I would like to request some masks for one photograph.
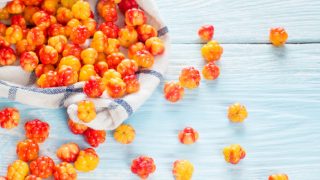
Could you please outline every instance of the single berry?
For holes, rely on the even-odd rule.
[[[186,88],[191,89],[197,88],[200,84],[200,81],[201,79],[199,71],[193,67],[185,67],[187,68],[183,68],[180,75],[179,80],[182,86]]]
[[[154,55],[154,56],[163,54],[165,50],[165,46],[163,41],[159,38],[157,37],[153,37],[151,38],[147,40],[146,40],[145,44],[147,49],[150,53]]]
[[[86,123],[88,123],[95,119],[96,115],[96,113],[95,104],[93,102],[84,100],[85,101],[80,101],[78,104],[78,118],[82,121]]]
[[[0,111],[0,123],[1,127],[7,129],[11,129],[17,126],[19,126],[18,125],[20,121],[20,114],[18,110],[19,109],[9,107],[7,108],[5,108]]]
[[[119,34],[117,35],[119,35],[118,39],[120,43],[120,45],[126,48],[127,48],[133,44],[135,44],[138,40],[138,34],[134,27],[130,26],[126,26],[126,27],[120,29]]]
[[[108,64],[104,61],[100,61],[94,64],[94,69],[97,74],[101,77],[103,77],[103,74],[108,71]]]
[[[203,77],[208,80],[214,80],[218,78],[220,74],[220,69],[214,62],[210,62],[204,66],[202,72]]]
[[[42,47],[39,52],[39,57],[42,64],[56,64],[58,61],[59,56],[57,50],[52,47],[48,45],[47,45],[43,47]]]
[[[84,135],[86,142],[90,144],[91,146],[96,148],[97,146],[98,148],[99,144],[101,144],[105,142],[106,138],[106,131],[102,130],[96,130],[89,128],[85,131]]]
[[[135,133],[136,135],[134,128],[131,126],[127,124],[123,124],[119,126],[114,132],[114,139],[118,142],[122,144],[128,144],[132,143],[135,138]]]
[[[47,156],[42,156],[40,157],[39,157],[35,160],[30,163],[30,168],[31,174],[35,175],[42,178],[47,178],[51,176],[53,174],[55,165],[54,161],[49,157]]]
[[[202,55],[205,60],[209,62],[212,61],[216,61],[220,59],[223,52],[223,48],[221,47],[217,41],[210,41],[202,47],[201,50]]]
[[[82,25],[78,26],[72,29],[70,36],[70,40],[75,44],[80,44],[78,45],[84,44],[86,40],[90,37],[90,33],[87,27],[85,26],[80,26]]]
[[[167,82],[164,87],[164,91],[163,89],[165,99],[166,99],[171,102],[176,102],[182,99],[184,95],[184,89],[180,84],[179,82]]]
[[[127,10],[134,8],[138,8],[138,4],[137,4],[136,0],[120,0],[122,1],[118,4],[120,11],[124,14],[125,14]]]
[[[117,67],[120,63],[122,61],[125,59],[125,55],[123,53],[119,52],[114,52],[116,53],[113,53],[107,56],[107,57],[106,61],[110,69],[117,69]]]
[[[132,9],[127,10],[125,14],[125,21],[127,26],[137,26],[145,24],[147,20],[147,16],[146,18],[144,11],[140,9],[136,8],[132,8]]]
[[[226,161],[232,164],[238,164],[242,158],[243,159],[246,155],[246,153],[244,149],[238,144],[233,144],[229,146],[228,146],[223,149],[223,152],[225,160]]]
[[[136,54],[134,54],[133,59],[134,60],[137,62],[140,67],[145,68],[151,68],[153,66],[154,62],[154,57],[149,51],[145,50],[141,50],[141,51],[136,52]]]
[[[146,50],[146,48],[145,44],[141,42],[137,42],[137,43],[131,45],[128,49],[128,56],[131,60],[133,58],[135,54],[139,51]]]
[[[75,162],[80,151],[80,150],[79,146],[75,143],[66,143],[68,144],[63,144],[56,152],[57,157],[62,161],[72,163],[70,162]]]
[[[214,27],[211,25],[205,25],[201,27],[200,28],[198,32],[198,34],[201,39],[202,40],[207,42],[208,41],[212,40],[214,33]]]
[[[119,40],[117,39],[112,38],[108,38],[108,46],[105,46],[104,53],[108,55],[112,54],[113,53],[120,52],[120,45],[121,45]]]
[[[77,174],[76,170],[71,163],[63,162],[55,166],[53,175],[55,180],[77,180]]]
[[[84,49],[81,53],[81,59],[83,64],[89,64],[93,65],[96,61],[98,57],[98,53],[96,49],[92,48],[88,48]]]
[[[138,70],[138,63],[136,61],[128,59],[124,59],[126,60],[122,60],[119,64],[118,63],[117,70],[122,76],[123,77],[130,75],[134,75]]]
[[[100,24],[99,29],[99,30],[103,32],[107,38],[118,38],[119,28],[115,23],[111,22],[104,22]]]
[[[25,52],[21,54],[20,59],[20,65],[23,69],[24,70],[28,72],[30,72],[34,71],[37,66],[39,62],[39,60],[35,52],[29,51],[31,52]]]
[[[140,88],[140,84],[138,80],[136,75],[128,75],[130,76],[125,76],[123,79],[123,80],[126,85],[126,92],[129,94],[133,93],[138,92]]]
[[[8,166],[7,173],[7,179],[10,180],[24,180],[24,178],[28,175],[29,171],[29,167],[27,163],[21,160],[17,160]]]
[[[49,134],[50,127],[49,124],[38,119],[34,119],[34,120],[26,122],[25,126],[25,130],[26,136],[27,138],[32,140],[38,143],[42,143],[43,142],[48,138]]]
[[[35,69],[35,74],[38,79],[41,75],[46,73],[50,71],[54,71],[55,69],[56,68],[52,65],[48,65],[38,64]]]
[[[73,122],[74,121],[70,119],[69,118],[68,123],[69,128],[73,134],[83,134],[88,128],[87,126],[79,123]]]
[[[91,14],[90,5],[87,1],[80,0],[78,1],[77,2],[73,4],[72,8],[72,12],[74,17],[81,20],[85,20],[89,18]]]
[[[104,51],[105,47],[106,45],[107,47],[107,38],[103,33],[102,31],[96,31],[94,34],[93,38],[91,42],[90,47],[95,49],[96,51],[100,53]]]
[[[115,98],[120,98],[124,96],[126,92],[126,85],[122,79],[120,78],[112,78],[108,80],[106,80],[106,83],[107,91],[110,97]]]
[[[10,65],[14,64],[16,60],[16,56],[14,50],[12,48],[8,47],[1,47],[0,50],[0,65],[3,66]]]
[[[271,28],[269,38],[270,42],[275,46],[281,46],[285,44],[288,38],[288,34],[285,30],[285,29],[281,27],[276,27],[278,28]]]
[[[57,36],[50,37],[48,40],[48,45],[53,47],[54,48],[55,48],[58,53],[62,53],[64,49],[64,48],[68,42],[67,38],[63,35],[55,35]]]
[[[63,66],[59,68],[57,74],[58,72],[58,86],[68,86],[76,83],[77,81],[78,83],[78,75],[77,71],[76,71],[70,66]]]
[[[37,158],[38,158],[39,151],[39,147],[37,143],[34,141],[30,139],[25,139],[27,140],[21,141],[17,144],[16,152],[19,159],[25,161],[25,162],[29,162],[35,160]]]
[[[234,104],[230,106],[229,105],[228,112],[228,117],[231,122],[233,122],[237,123],[242,122],[247,118],[248,114],[248,113],[245,106],[238,103],[236,103]]]
[[[191,180],[194,171],[194,167],[192,163],[190,161],[186,160],[176,160],[173,165],[173,169],[172,171],[174,176],[176,180]]]
[[[138,25],[137,30],[139,41],[144,42],[145,42],[149,39],[153,37],[157,37],[158,35],[158,33],[156,29],[152,26],[147,24],[144,24],[139,26]]]
[[[270,175],[268,179],[269,180],[289,180],[289,178],[287,174],[272,174],[274,175]]]
[[[68,55],[70,56],[63,57],[60,61],[58,66],[58,70],[59,69],[64,66],[68,66],[72,67],[73,70],[77,72],[79,71],[81,67],[81,63],[79,59],[76,57],[72,55]]]
[[[41,88],[45,88],[56,87],[58,86],[58,77],[57,72],[50,70],[49,71],[43,74],[39,77],[37,81],[37,85]]]
[[[46,39],[45,35],[43,29],[42,31],[39,27],[35,27],[31,29],[28,32],[26,37],[28,44],[36,46],[43,45],[45,43]]]
[[[36,26],[40,28],[42,30],[44,30],[48,28],[51,24],[51,22],[50,15],[46,12],[42,10],[41,11],[35,12],[32,17],[32,19]]]
[[[99,157],[95,151],[95,150],[91,148],[88,148],[84,150],[81,150],[77,158],[77,159],[74,164],[76,169],[79,171],[83,172],[87,172],[92,171],[98,166],[99,162]]]
[[[86,65],[82,66],[80,70],[79,77],[79,81],[87,81],[91,78],[90,77],[98,75],[97,74],[95,70],[95,67],[93,65],[89,64]]]
[[[97,98],[101,96],[103,93],[105,89],[105,87],[103,83],[101,78],[97,76],[91,76],[88,81],[85,82],[83,89],[84,93],[89,97],[93,98]]]
[[[131,165],[131,169],[132,173],[133,173],[139,176],[140,178],[145,179],[156,170],[156,165],[155,167],[154,161],[151,157],[145,156],[139,156],[139,157],[133,160]]]
[[[184,130],[179,132],[178,137],[181,143],[186,144],[192,144],[196,142],[198,140],[199,136],[198,132],[192,128],[190,127],[186,127]]]

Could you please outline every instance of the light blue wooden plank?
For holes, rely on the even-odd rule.
[[[320,158],[319,153],[320,124],[318,114],[320,107],[320,96],[319,92],[320,84],[320,44],[310,44],[308,45],[288,45],[283,48],[277,48],[267,45],[224,45],[225,53],[219,63],[221,70],[221,77],[216,82],[201,81],[201,87],[193,91],[187,91],[184,100],[176,104],[170,104],[164,100],[162,92],[163,83],[148,101],[126,122],[133,125],[137,132],[136,139],[133,144],[127,146],[116,143],[109,132],[106,143],[97,149],[101,159],[101,164],[93,173],[79,174],[79,179],[109,179],[116,180],[139,179],[130,173],[130,164],[132,159],[139,155],[145,154],[153,157],[157,165],[157,171],[149,179],[162,180],[173,179],[171,173],[172,163],[177,159],[188,159],[195,164],[194,180],[214,179],[221,180],[235,179],[240,180],[265,180],[269,174],[283,172],[288,174],[291,180],[315,180],[319,179]],[[67,128],[65,110],[56,110],[38,109],[9,101],[5,99],[0,99],[0,106],[14,106],[20,109],[22,114],[22,121],[18,127],[10,131],[0,129],[0,175],[5,174],[7,165],[15,159],[15,146],[17,141],[24,138],[23,124],[27,119],[39,118],[49,122],[51,126],[50,138],[41,146],[41,154],[53,157],[56,162],[55,151],[61,144],[72,141],[79,143],[82,148],[88,147],[81,137],[72,135]],[[192,45],[188,44],[180,45],[175,44],[172,48],[167,80],[176,80],[182,67],[192,65],[200,69],[204,63],[199,53],[200,45]],[[232,143],[240,143],[247,151],[247,157],[237,166],[226,164],[221,153],[222,148]],[[247,106],[249,113],[249,117],[245,123],[237,125],[229,123],[226,117],[227,106],[235,102],[241,102]],[[181,145],[177,139],[177,132],[186,126],[192,126],[200,132],[200,138],[197,144],[189,146]]]
[[[195,1],[189,0],[181,0],[177,1],[167,0],[156,0],[162,15],[169,27],[172,37],[174,43],[198,43],[199,39],[197,35],[197,31],[200,26],[204,24],[212,24],[216,27],[215,38],[222,43],[264,43],[268,42],[269,28],[276,26],[282,26],[286,28],[289,34],[289,42],[293,43],[320,42],[320,1],[314,0],[237,0],[199,0]]]

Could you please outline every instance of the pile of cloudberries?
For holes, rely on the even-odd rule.
[[[0,66],[13,65],[19,60],[20,65],[22,69],[28,72],[34,72],[37,77],[36,85],[41,88],[47,88],[63,86],[69,86],[78,82],[85,81],[84,92],[90,97],[99,97],[106,91],[109,96],[113,98],[119,98],[125,95],[139,91],[140,86],[136,74],[140,68],[151,68],[155,61],[154,57],[165,52],[165,47],[163,42],[158,36],[157,29],[147,23],[147,17],[145,13],[134,0],[100,0],[96,8],[102,22],[97,22],[92,11],[95,7],[90,7],[89,1],[81,0],[13,0],[0,10],[0,20],[10,20],[11,24],[8,26],[0,22]],[[119,15],[117,9],[125,16],[123,23],[117,23],[125,25],[120,27],[116,24]],[[121,52],[120,47],[126,48],[129,53]],[[15,50],[10,46],[15,44]]]

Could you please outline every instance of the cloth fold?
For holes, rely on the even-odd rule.
[[[136,93],[131,94],[119,99],[114,99],[108,96],[106,92],[99,98],[92,99],[87,97],[82,90],[84,82],[79,82],[73,85],[66,87],[47,88],[43,89],[35,86],[35,75],[31,73],[27,73],[22,70],[20,66],[8,66],[0,67],[0,97],[5,97],[18,102],[43,108],[54,108],[65,107],[70,118],[72,120],[78,123],[84,124],[91,128],[99,130],[112,130],[119,126],[125,120],[131,115],[150,97],[161,81],[168,65],[167,55],[170,48],[169,46],[170,42],[167,28],[161,19],[155,4],[153,0],[137,0],[140,7],[145,11],[148,18],[148,24],[152,25],[158,29],[159,37],[166,43],[166,50],[163,55],[155,57],[155,65],[150,69],[141,69],[137,74],[140,84],[140,91]],[[97,111],[97,116],[91,123],[84,123],[79,120],[77,116],[77,103],[82,100],[90,100],[95,103]],[[88,1],[94,5],[97,1]]]

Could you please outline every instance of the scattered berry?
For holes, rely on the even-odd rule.
[[[1,127],[7,129],[11,129],[17,126],[18,126],[20,119],[20,114],[18,110],[19,109],[9,107],[7,108],[5,108],[0,111],[0,123]]]
[[[156,37],[151,37],[153,38],[148,39],[145,43],[147,50],[149,50],[150,53],[154,55],[154,56],[163,54],[165,50],[165,46],[163,42],[160,38]]]
[[[184,89],[180,84],[179,82],[167,82],[164,87],[164,95],[167,100],[174,103],[175,102],[176,102],[182,99],[184,95]]]
[[[97,154],[94,149],[90,148],[88,148],[84,150],[81,150],[74,165],[75,165],[75,167],[78,171],[85,172],[93,171],[98,166],[99,162],[99,158]]]
[[[194,167],[192,163],[190,161],[186,160],[176,160],[173,165],[173,169],[172,171],[174,176],[176,180],[191,180],[193,175]]]
[[[187,68],[183,68],[180,75],[179,80],[182,86],[189,89],[193,89],[198,87],[200,83],[201,78],[200,75],[199,71],[193,67],[185,67]]]
[[[246,153],[244,149],[238,144],[234,144],[229,146],[228,146],[223,149],[223,152],[225,160],[226,161],[232,164],[237,164],[242,159],[246,156]]]
[[[223,52],[223,48],[221,47],[217,41],[210,41],[202,47],[201,52],[204,59],[209,62],[211,61],[215,61],[219,60]]]
[[[131,169],[132,173],[136,174],[137,175],[141,178],[145,179],[149,177],[148,176],[156,170],[156,165],[155,167],[154,161],[151,157],[145,156],[139,156],[139,157],[133,160],[131,165]]]
[[[39,151],[39,147],[37,143],[34,141],[30,139],[25,139],[27,140],[21,141],[17,144],[16,152],[19,159],[25,161],[25,162],[29,162],[35,160],[37,158],[38,158]]]
[[[96,115],[96,113],[95,104],[93,102],[84,100],[85,101],[80,101],[78,104],[78,118],[82,121],[86,123],[88,123],[95,119]]]
[[[58,165],[55,166],[53,175],[55,180],[77,180],[77,174],[76,170],[71,163],[63,162]]]
[[[123,124],[119,126],[114,132],[114,139],[118,142],[122,144],[128,144],[132,143],[135,138],[135,133],[136,135],[134,128],[131,126],[127,124]]]
[[[288,34],[285,30],[285,29],[281,27],[276,27],[278,28],[271,28],[269,38],[270,42],[275,46],[281,46],[285,44],[288,38]]]
[[[209,62],[209,63],[205,65],[202,71],[202,74],[205,79],[210,80],[214,80],[218,78],[220,74],[220,68],[213,62]]]
[[[65,162],[72,163],[70,162],[75,162],[80,151],[80,149],[78,145],[74,143],[66,143],[68,144],[63,144],[56,152],[57,157],[62,161]]]
[[[180,131],[178,137],[181,143],[186,144],[191,144],[195,143],[198,139],[199,135],[197,131],[190,127],[186,127],[183,131]]]
[[[106,138],[106,131],[102,130],[96,130],[89,128],[85,131],[84,135],[86,142],[90,144],[91,146],[96,148],[97,146],[98,148],[99,144],[101,144],[105,142]]]
[[[211,25],[205,25],[201,27],[200,28],[198,32],[198,34],[201,39],[202,40],[207,42],[208,41],[212,40],[214,33],[214,27]]]
[[[73,17],[73,14],[71,10],[65,7],[59,7],[57,10],[56,19],[57,17],[57,22],[62,24],[64,25],[68,23]]]
[[[38,143],[42,143],[43,142],[48,138],[49,134],[50,127],[49,124],[38,119],[34,119],[34,120],[26,122],[25,127],[26,136],[27,138],[32,140]]]
[[[87,126],[79,123],[74,122],[74,121],[70,119],[69,118],[68,123],[69,128],[73,134],[83,134],[88,128]]]
[[[116,22],[118,18],[117,11],[115,4],[111,2],[107,2],[102,4],[102,8],[98,11],[101,17],[103,17],[106,22]]]
[[[41,6],[42,10],[46,11],[47,13],[53,15],[51,14],[55,14],[58,8],[59,0],[43,0],[42,4]]]
[[[245,106],[238,103],[236,103],[234,104],[230,106],[229,105],[228,112],[228,117],[231,122],[233,122],[237,123],[242,122],[247,118],[248,114],[248,113]]]
[[[273,174],[275,175],[270,175],[268,179],[269,180],[289,180],[289,179],[288,175],[284,174]]]
[[[7,175],[7,179],[10,180],[24,180],[24,178],[28,175],[29,171],[29,167],[27,163],[21,160],[17,160],[8,166]]]
[[[40,157],[39,157],[35,160],[30,163],[30,168],[31,174],[35,175],[41,178],[47,178],[51,176],[53,174],[55,165],[54,161],[49,157],[47,156],[42,156]]]

